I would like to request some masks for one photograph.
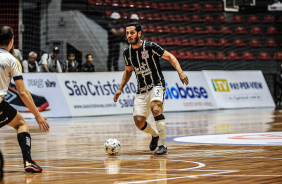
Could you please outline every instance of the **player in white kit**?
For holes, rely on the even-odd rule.
[[[32,98],[25,85],[23,81],[21,64],[16,58],[9,53],[9,52],[12,47],[14,42],[13,37],[14,37],[13,32],[11,27],[7,26],[1,26],[0,29],[0,76],[1,74],[0,83],[0,128],[6,125],[8,125],[16,129],[18,142],[21,148],[23,157],[24,166],[25,172],[42,172],[42,168],[33,161],[31,157],[31,140],[28,127],[22,115],[16,110],[7,102],[4,100],[4,96],[7,94],[8,88],[12,78],[13,78],[19,95],[24,103],[35,117],[37,122],[39,125],[40,130],[49,131],[49,126],[44,116],[42,116],[36,107]]]

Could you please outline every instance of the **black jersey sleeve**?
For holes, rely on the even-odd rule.
[[[157,44],[153,42],[152,43],[152,51],[157,54],[159,55],[160,58],[164,53],[166,51],[160,46]]]
[[[129,55],[128,48],[126,48],[125,50],[124,48],[123,56],[125,61],[125,65],[127,66],[131,66],[131,63],[129,59]]]

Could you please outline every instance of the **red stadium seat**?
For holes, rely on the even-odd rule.
[[[146,19],[144,20],[154,20],[153,14],[149,12],[148,12],[144,15],[146,15]]]
[[[183,21],[190,22],[190,17],[187,15],[186,14],[182,15],[183,17]]]
[[[160,15],[160,20],[164,21],[168,21],[169,19],[167,16],[167,14],[163,13]]]
[[[142,28],[144,32],[148,32],[148,28],[146,24],[141,24]]]
[[[278,30],[277,27],[271,26],[267,28],[266,33],[268,35],[273,35],[278,34]]]
[[[228,26],[221,26],[219,32],[219,33],[224,34],[232,34],[232,32]]]
[[[217,6],[217,11],[222,11],[223,10],[222,5],[220,2]]]
[[[158,3],[154,2],[151,3],[151,8],[156,9],[158,9],[159,8]]]
[[[173,10],[181,10],[181,8],[178,3],[173,3]]]
[[[113,12],[108,10],[106,12],[105,10],[105,15],[107,18],[111,18],[110,17],[112,13]]]
[[[166,45],[176,45],[176,43],[175,43],[173,38],[167,37],[166,40]]]
[[[158,44],[158,39],[155,37],[150,37],[150,39],[153,43],[154,42]]]
[[[217,20],[217,22],[221,23],[225,23],[226,21],[226,19],[224,15],[218,15]]]
[[[198,40],[197,38],[197,45],[195,46],[205,46],[204,40],[199,38]]]
[[[268,52],[264,51],[260,52],[258,54],[258,59],[263,61],[267,60],[271,60],[271,58]]]
[[[171,33],[172,31],[170,27],[168,26],[170,25],[163,25],[162,28],[164,33]]]
[[[199,34],[203,34],[202,28],[199,26],[195,26],[194,29],[194,33]]]
[[[242,53],[242,59],[249,61],[256,60],[256,59],[251,52],[246,51]]]
[[[203,11],[215,11],[215,10],[212,4],[208,3],[205,3],[203,7]]]
[[[182,40],[181,42],[180,38],[176,37],[175,39],[174,37],[174,41],[175,45],[182,45]]]
[[[263,23],[274,23],[274,19],[275,20],[273,15],[266,15],[263,20]]]
[[[178,33],[178,27],[174,25],[172,25],[171,28],[170,28],[172,33]]]
[[[265,47],[277,47],[277,43],[275,39],[271,38],[270,38],[266,40]]]
[[[165,10],[166,8],[166,7],[165,3],[161,2],[158,2],[158,9]]]
[[[137,14],[139,18],[139,20],[146,20],[146,15],[142,12],[138,12]]]
[[[193,3],[191,6],[191,10],[194,11],[201,11],[201,5],[197,3]]]
[[[192,14],[191,21],[192,22],[203,22],[203,21],[199,15],[195,14],[193,16]]]
[[[181,6],[181,10],[186,11],[191,11],[190,7],[189,6],[187,3],[182,3]]]
[[[216,57],[213,52],[209,51],[207,53],[207,58],[208,56],[207,60],[216,60]]]
[[[159,37],[158,39],[158,43],[156,44],[163,45],[167,45],[166,39],[162,37]]]
[[[130,8],[134,8],[135,6],[135,2],[132,0],[128,0],[128,4]]]
[[[187,38],[183,38],[182,37],[181,42],[182,40],[181,45],[185,46],[189,46],[190,44],[188,39]]]
[[[244,39],[236,38],[233,40],[233,45],[237,47],[245,47],[246,45],[243,40]]]
[[[200,52],[198,51],[194,51],[193,54],[195,60],[200,60],[201,58]]]
[[[160,25],[156,25],[156,30],[155,28],[156,32],[161,33],[165,32],[164,31],[163,27]]]
[[[251,34],[256,35],[262,35],[262,29],[258,26],[253,26],[250,31]]]
[[[156,32],[156,29],[154,25],[148,25],[147,28],[147,32]]]
[[[153,16],[153,20],[158,21],[162,20],[161,19],[161,17],[159,13],[154,13]]]
[[[222,47],[226,47],[230,46],[230,44],[227,39],[223,38],[220,38],[219,41],[218,46]]]
[[[178,32],[180,33],[184,33],[183,34],[187,32],[184,26],[179,26],[178,28]]]
[[[248,18],[248,23],[259,23],[260,21],[258,16],[256,15],[250,15]]]
[[[224,53],[223,51],[218,51],[216,54],[216,59],[219,60],[227,60],[227,58]]]
[[[192,46],[197,46],[197,42],[194,38],[190,38],[189,41],[189,45]]]
[[[165,9],[168,10],[173,10],[173,4],[169,2],[168,2],[166,3],[165,4]]]
[[[185,59],[186,57],[186,55],[184,51],[180,50],[178,50],[178,58],[181,59]]]
[[[178,21],[184,21],[183,16],[180,14],[176,14],[175,16],[175,20]]]
[[[176,21],[175,15],[173,14],[169,14],[168,16],[168,20],[171,21]]]
[[[244,23],[244,20],[242,16],[240,15],[233,15],[233,20],[232,18],[233,22],[234,23]]]
[[[188,34],[193,34],[194,33],[194,29],[190,26],[186,26],[186,30]]]
[[[274,60],[282,60],[282,51],[279,51],[275,52],[274,56]]]
[[[251,38],[249,41],[249,46],[252,47],[262,47],[260,40],[256,38]]]
[[[136,1],[135,3],[135,7],[138,8],[144,8],[143,3],[142,1]]]
[[[149,9],[152,8],[150,2],[146,1],[144,1],[143,4],[143,8]]]
[[[209,38],[207,38],[206,41],[206,46],[214,47],[217,46],[217,45],[214,40],[215,39]]]
[[[216,34],[217,32],[213,26],[206,26],[206,30],[205,33],[208,34]]]
[[[191,51],[187,50],[186,52],[185,50],[186,59],[194,59],[194,56]]]
[[[240,60],[241,59],[235,51],[232,51],[228,52],[228,60]]]
[[[204,22],[215,22],[213,16],[209,15],[204,15]]]
[[[200,54],[200,59],[205,60],[209,59],[208,58],[208,56],[205,51],[201,51]]]
[[[242,26],[238,26],[236,27],[234,32],[237,34],[247,34],[247,32],[245,28],[245,27]]]

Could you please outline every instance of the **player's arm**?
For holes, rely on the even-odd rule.
[[[177,71],[179,75],[179,77],[183,84],[184,84],[188,85],[189,81],[187,76],[183,73],[182,69],[178,61],[170,52],[167,51],[166,50],[162,56],[163,59],[169,60],[169,61]]]
[[[133,71],[133,67],[131,66],[126,66],[123,76],[119,89],[117,90],[114,96],[114,102],[117,102],[118,99],[121,94],[122,90],[125,86],[131,77]]]
[[[28,90],[27,90],[25,85],[22,79],[18,79],[14,81],[19,95],[22,100],[24,103],[35,117],[37,122],[38,122],[40,129],[40,130],[49,131],[49,126],[47,122],[46,123],[46,118],[40,114],[40,113],[35,105],[31,95],[30,94]]]

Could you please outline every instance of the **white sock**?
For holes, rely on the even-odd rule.
[[[159,136],[159,145],[164,145],[162,146],[166,147],[166,122],[164,117],[162,114],[160,115],[156,117],[155,116],[156,125],[158,130]]]
[[[158,131],[149,124],[151,123],[145,122],[145,124],[143,128],[140,130],[146,133],[148,133],[152,135],[153,137],[157,137],[158,135]]]

